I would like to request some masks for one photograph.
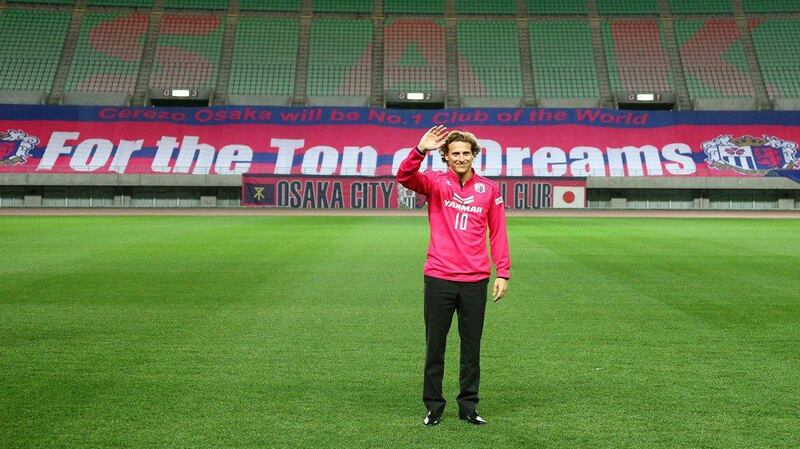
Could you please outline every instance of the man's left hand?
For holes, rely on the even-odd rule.
[[[493,302],[497,302],[502,299],[505,294],[507,290],[507,280],[503,278],[496,278],[494,283],[493,290]]]

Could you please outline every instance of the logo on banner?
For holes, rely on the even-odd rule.
[[[0,166],[12,166],[25,163],[31,155],[31,152],[39,142],[38,138],[27,134],[23,131],[10,129],[4,132],[0,132]]]
[[[783,140],[777,137],[766,135],[755,137],[747,135],[733,139],[731,135],[721,135],[714,139],[703,143],[702,147],[707,157],[706,161],[710,167],[719,170],[732,170],[743,174],[764,176],[773,170],[795,170],[800,169],[800,161],[797,157],[797,143]]]
[[[403,209],[417,209],[417,201],[416,192],[410,189],[406,188],[399,183],[397,183],[398,197],[398,208]]]

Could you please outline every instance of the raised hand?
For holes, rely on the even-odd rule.
[[[422,137],[417,147],[422,151],[431,151],[436,150],[444,144],[448,134],[447,128],[443,125],[437,125],[428,130]]]

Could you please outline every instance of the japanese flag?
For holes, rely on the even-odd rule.
[[[577,186],[554,186],[553,204],[553,208],[585,208],[585,187]]]

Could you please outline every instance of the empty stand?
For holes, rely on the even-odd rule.
[[[481,97],[522,98],[522,86],[518,34],[515,21],[462,21],[457,25],[459,91],[461,96]]]
[[[369,97],[372,66],[372,24],[370,20],[347,19],[315,19],[312,24],[310,40],[307,95],[312,96],[348,96]]]
[[[383,0],[384,8],[384,12],[389,13],[419,13],[444,14],[444,0]]]
[[[228,93],[235,95],[288,96],[293,95],[297,55],[299,28],[299,19],[279,18],[241,17],[237,27]]]
[[[75,0],[7,0],[7,3],[11,4],[16,3],[38,4],[49,5],[71,5],[75,3]]]
[[[672,12],[678,14],[696,14],[719,13],[733,13],[733,9],[732,0],[705,0],[701,1],[695,0],[669,0],[669,5]]]
[[[87,13],[84,18],[72,63],[67,80],[66,92],[116,92],[133,94],[143,52],[143,45],[148,26],[149,18],[143,14]]]
[[[194,10],[198,9],[223,10],[228,8],[228,0],[164,0],[164,8],[186,9],[190,9]]]
[[[587,7],[587,0],[562,0],[558,1],[548,0],[526,0],[527,11],[531,14],[541,14],[545,15],[550,14],[585,14],[588,12]]]
[[[739,97],[754,97],[754,90],[735,20],[731,19],[711,19],[705,20],[691,19],[679,20],[675,22],[676,35],[679,45],[679,50],[690,98]]]
[[[662,44],[661,32],[658,21],[654,19],[644,19],[642,20],[618,20],[608,21],[603,24],[603,37],[611,87],[613,92],[659,92],[664,93],[673,91],[670,70],[670,63],[669,58]]]
[[[530,35],[531,55],[533,66],[535,91],[538,98],[599,98],[595,61],[591,43],[590,29],[585,21],[556,20],[530,22]]]
[[[165,14],[161,21],[154,59],[154,64],[150,79],[150,87],[159,89],[174,88],[206,88],[211,89],[215,87],[224,30],[224,20],[220,15],[208,14]]]
[[[490,1],[482,0],[455,0],[456,12],[462,14],[515,14],[516,10],[516,0],[494,0]]]
[[[756,13],[783,12],[791,13],[800,11],[800,0],[742,0],[743,5],[745,12]]]
[[[782,19],[767,19],[760,22],[751,33],[760,68],[766,84],[768,94],[770,98],[788,97],[795,98],[800,98],[800,75],[794,63],[800,59],[800,48],[798,44],[800,40],[800,20],[795,18],[784,18]]]
[[[153,4],[153,0],[87,0],[87,5],[92,6],[112,6],[125,7],[146,8],[150,8]]]
[[[0,73],[0,85],[4,90],[45,92],[49,94],[56,73],[69,24],[70,16],[68,12],[39,9],[30,10],[8,8],[0,11]]]
[[[392,21],[388,21],[384,33],[384,90],[401,90],[446,91],[446,70],[445,31],[443,25],[440,21],[428,19],[400,19]]]
[[[300,11],[300,0],[271,0],[267,1],[263,0],[239,0],[240,9],[243,10],[274,11]]]
[[[313,0],[312,4],[314,12],[346,12],[367,13],[371,13],[373,9],[373,0]]]
[[[596,0],[598,12],[601,14],[658,14],[660,10],[659,0]]]

